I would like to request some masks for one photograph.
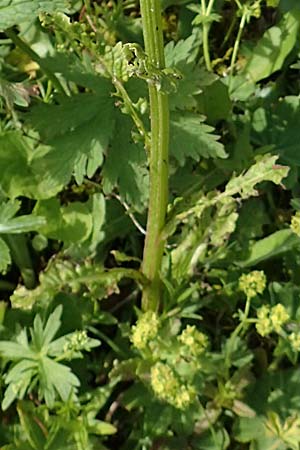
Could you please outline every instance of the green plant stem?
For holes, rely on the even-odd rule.
[[[247,16],[247,12],[245,11],[242,16],[241,19],[237,36],[234,46],[231,61],[230,67],[230,71],[229,90],[230,90],[232,86],[233,77],[233,73],[236,62],[238,52],[240,44],[241,38],[246,22]]]
[[[205,18],[203,25],[203,34],[202,38],[203,42],[203,53],[206,66],[206,67],[208,71],[212,71],[212,68],[210,55],[209,48],[209,33],[211,25],[210,23],[206,22],[206,20],[209,16],[211,13],[214,4],[214,0],[209,0],[209,2],[207,6],[206,7],[206,2],[205,0],[201,0],[201,4],[202,14]]]
[[[17,235],[4,234],[3,237],[8,245],[9,246],[13,261],[18,267],[20,271],[26,288],[29,289],[33,289],[36,285],[36,277],[32,261],[28,247],[27,239],[25,235],[21,234]]]
[[[145,148],[148,155],[150,151],[150,140],[148,134],[145,129],[143,122],[136,110],[131,99],[128,94],[121,81],[119,80],[115,77],[114,78],[113,76],[112,81],[118,93],[123,100],[130,113],[131,117],[135,124],[138,131],[144,140],[145,144]]]
[[[52,83],[55,88],[61,93],[65,95],[68,95],[61,83],[54,73],[47,68],[44,63],[43,59],[24,41],[11,29],[5,31],[7,36],[11,39],[11,41],[39,65],[41,69],[47,77]]]
[[[249,316],[251,301],[251,297],[247,297],[246,302],[244,313],[243,313],[241,322],[240,323],[235,329],[229,338],[227,352],[225,360],[225,367],[229,369],[230,365],[230,358],[233,350],[234,344],[234,342],[239,335],[243,335],[245,333],[247,326],[249,322],[248,316]]]
[[[151,283],[143,289],[142,302],[142,308],[144,311],[151,310],[158,310],[160,303],[161,288],[160,273],[161,265],[164,248],[164,240],[162,236],[162,232],[165,222],[168,199],[168,168],[169,134],[169,112],[168,95],[159,90],[157,86],[149,82],[148,86],[149,90],[150,106],[150,121],[151,125],[150,140],[151,145],[149,161],[150,175],[149,207],[148,211],[147,226],[142,267],[142,271]],[[164,50],[161,15],[161,5],[159,0],[140,0],[144,39],[145,50],[151,63],[158,69],[163,69],[165,65]]]

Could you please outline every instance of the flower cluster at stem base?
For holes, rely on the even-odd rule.
[[[159,320],[156,313],[149,311],[138,318],[136,325],[133,326],[132,329],[131,341],[136,349],[142,350],[146,348],[147,346],[157,335],[159,327]]]

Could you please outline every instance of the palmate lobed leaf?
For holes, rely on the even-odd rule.
[[[58,394],[61,399],[65,402],[71,398],[75,399],[78,387],[80,383],[79,379],[74,375],[69,367],[54,361],[47,357],[43,357],[40,363],[40,393],[45,399],[46,403],[49,407],[53,406],[55,400]]]
[[[48,146],[49,150],[43,157],[36,162],[36,170],[43,170],[45,178],[57,178],[61,188],[68,183],[74,171],[77,183],[82,183],[84,176],[92,177],[97,169],[103,162],[104,155],[114,130],[114,105],[110,94],[112,85],[106,80],[102,78],[102,84],[96,93],[84,93],[61,99],[58,105],[41,105],[31,110],[25,117],[28,124],[38,131],[44,143]]]
[[[0,7],[0,32],[8,28],[22,23],[26,21],[31,21],[41,13],[49,13],[59,11],[68,11],[69,1],[67,0],[1,0]]]
[[[52,357],[57,357],[70,360],[82,356],[82,351],[89,351],[100,344],[100,341],[88,338],[85,332],[74,332],[52,341],[61,325],[62,306],[60,304],[50,315],[46,323],[43,323],[40,316],[36,314],[33,325],[30,329],[31,339],[29,343],[26,328],[23,328],[17,337],[17,342],[7,341],[0,341],[0,355],[10,361],[15,361],[11,366],[5,377],[5,383],[7,386],[2,404],[2,409],[7,409],[15,399],[21,399],[36,386],[38,390],[39,398],[44,399],[48,407],[52,407],[58,396],[64,403],[69,399],[76,399],[77,391],[80,381],[70,368],[51,358]]]
[[[170,134],[170,154],[177,160],[180,165],[183,165],[187,157],[191,157],[197,161],[199,161],[201,157],[206,158],[226,158],[227,156],[223,144],[218,142],[219,136],[212,134],[214,128],[204,123],[204,117],[200,115],[191,113],[174,113],[171,115]]]

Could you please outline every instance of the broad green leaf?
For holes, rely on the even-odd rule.
[[[148,193],[148,174],[146,154],[142,144],[133,142],[131,134],[132,124],[130,119],[124,115],[118,114],[117,117],[115,135],[108,149],[107,156],[103,170],[103,186],[106,193],[112,192],[114,188],[118,186],[121,198],[138,210],[143,210],[146,204]]]
[[[249,60],[244,69],[243,73],[247,78],[249,80],[256,82],[266,78],[276,71],[281,69],[287,56],[296,44],[297,37],[300,21],[300,11],[295,9],[290,11],[284,15],[280,22],[266,31],[255,47]]]
[[[26,21],[31,21],[41,13],[49,13],[59,11],[66,11],[70,3],[66,0],[1,0],[0,7],[0,31],[4,30],[15,25],[18,25]]]
[[[259,415],[258,417],[247,419],[249,418],[240,418],[237,422],[235,428],[235,432],[234,434],[236,439],[240,442],[248,442],[252,440],[256,437],[259,437],[264,434],[264,426],[262,421],[263,417]]]
[[[296,417],[298,416],[288,417],[284,422],[277,413],[270,411],[266,417],[261,416],[256,418],[240,418],[236,430],[235,437],[238,442],[253,442],[253,448],[257,450],[271,449],[278,450],[298,450],[300,441],[300,420]]]
[[[93,221],[91,212],[87,204],[78,202],[73,202],[66,206],[61,206],[59,201],[56,197],[48,200],[44,200],[37,202],[34,212],[37,215],[45,217],[46,219],[45,225],[39,228],[39,231],[45,236],[52,239],[56,239],[62,241],[66,244],[83,241],[89,237],[93,228]]]
[[[227,432],[224,428],[217,430],[212,429],[208,431],[203,435],[201,434],[198,438],[194,438],[193,445],[196,450],[225,450],[229,448],[230,443],[230,439]]]
[[[5,273],[9,265],[10,263],[11,265],[11,259],[10,252],[9,248],[5,242],[1,237],[0,239],[0,271],[1,273]]]
[[[180,165],[184,164],[187,157],[190,157],[198,161],[202,158],[218,158],[226,158],[226,153],[223,144],[218,142],[219,136],[212,134],[214,128],[204,123],[204,119],[203,116],[191,113],[174,113],[171,115],[170,134],[170,154],[177,160]]]
[[[246,260],[237,262],[238,265],[242,267],[250,267],[268,259],[279,256],[297,247],[299,247],[300,243],[299,237],[289,229],[283,229],[275,232],[267,237],[256,242],[251,246],[250,250],[250,254]]]
[[[228,118],[231,112],[232,106],[228,92],[228,88],[221,80],[217,80],[205,88],[201,94],[197,97],[200,112],[206,116],[209,123],[215,123],[216,121],[223,120]]]
[[[288,96],[273,105],[264,107],[260,107],[254,112],[252,124],[253,128],[253,139],[256,144],[263,145],[272,145],[273,151],[281,156],[283,161],[292,164],[300,165],[300,129],[299,125],[300,119],[300,100],[299,96]]]
[[[37,158],[42,158],[49,148],[39,145],[36,149],[36,140],[24,137],[17,131],[7,131],[0,134],[0,171],[1,175],[0,184],[1,187],[8,197],[13,198],[20,196],[25,196],[31,198],[48,198],[54,196],[61,187],[54,173],[52,177],[45,177],[46,174],[42,172],[40,165],[35,168],[33,167]]]

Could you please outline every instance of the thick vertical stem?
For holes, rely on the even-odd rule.
[[[160,281],[160,272],[162,259],[164,248],[164,242],[161,233],[164,226],[168,199],[168,158],[169,136],[169,116],[168,95],[159,90],[157,86],[149,83],[150,113],[151,128],[150,155],[150,182],[149,205],[146,236],[145,241],[142,269],[145,276],[149,279],[150,283],[143,291],[142,304],[143,311],[151,310],[155,310],[159,309],[161,284]],[[158,69],[163,69],[165,66],[163,37],[161,21],[161,9],[160,0],[140,0],[144,36],[145,50],[151,63]]]

